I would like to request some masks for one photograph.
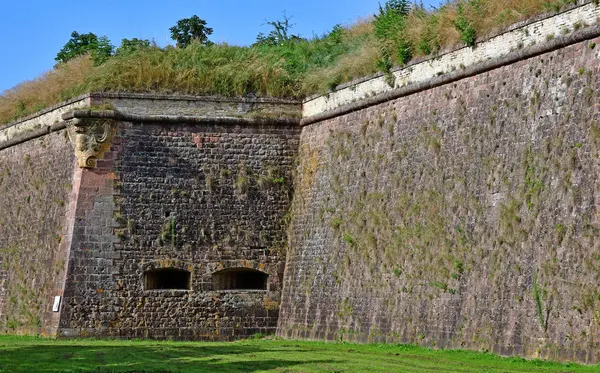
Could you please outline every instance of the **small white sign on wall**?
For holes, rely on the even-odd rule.
[[[59,312],[60,305],[61,301],[61,296],[55,296],[52,310],[54,312]]]

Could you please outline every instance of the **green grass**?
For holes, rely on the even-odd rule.
[[[529,372],[598,372],[600,367],[544,362],[538,360],[528,361],[518,358],[503,358],[490,354],[452,350],[431,350],[416,346],[396,345],[364,345],[299,341],[263,340],[254,339],[229,343],[95,340],[59,340],[24,337],[0,336],[0,372],[162,372],[317,372]]]

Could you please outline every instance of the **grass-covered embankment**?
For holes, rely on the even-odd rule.
[[[543,12],[557,11],[576,0],[449,0],[436,9],[426,9],[415,4],[399,15],[385,9],[376,16],[348,27],[335,26],[328,34],[310,40],[294,38],[274,44],[260,44],[248,47],[233,46],[222,44],[208,46],[193,44],[185,48],[166,47],[160,48],[156,46],[109,58],[107,62],[95,67],[87,55],[59,65],[39,78],[21,84],[0,94],[0,123],[5,123],[64,100],[89,92],[111,91],[177,93],[183,94],[236,96],[253,95],[290,98],[302,98],[315,93],[324,93],[341,83],[379,71],[387,72],[393,66],[400,66],[415,57],[434,54],[445,48],[473,43],[491,33],[515,22]],[[390,0],[384,3],[397,4],[402,0]]]
[[[231,343],[87,340],[57,340],[28,337],[12,337],[2,336],[0,340],[0,372],[74,372],[183,372],[404,372],[471,372],[475,373],[494,372],[502,373],[521,372],[599,372],[600,366],[586,366],[545,362],[537,360],[529,361],[519,358],[503,358],[495,355],[465,351],[447,350],[432,350],[414,346],[392,345],[363,345],[315,342],[270,340],[248,340]]]

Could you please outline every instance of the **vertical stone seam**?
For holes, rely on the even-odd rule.
[[[65,299],[64,298],[64,294],[68,275],[70,270],[69,265],[72,253],[73,236],[77,209],[83,169],[78,166],[75,160],[73,162],[73,167],[72,190],[70,194],[69,203],[66,212],[64,224],[64,238],[61,243],[59,252],[65,253],[65,262],[62,274],[62,277],[57,279],[55,294],[61,296],[61,303],[59,311],[55,321],[55,335],[57,335],[62,321],[62,312]]]
[[[70,269],[69,266],[71,259],[73,248],[73,238],[82,178],[83,174],[83,169],[79,167],[75,156],[73,156],[73,166],[72,189],[70,194],[63,227],[64,237],[59,247],[59,252],[63,252],[65,261],[61,277],[56,279],[55,295],[61,296],[61,303],[56,318],[52,318],[54,330],[52,334],[58,337],[63,316],[62,312],[65,304],[65,298],[64,296]],[[89,107],[91,101],[89,94],[83,97]]]

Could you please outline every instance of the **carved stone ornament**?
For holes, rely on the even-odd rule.
[[[108,119],[82,118],[74,118],[67,121],[68,134],[78,160],[79,167],[84,168],[92,168],[96,167],[96,161],[103,158],[103,153],[110,149],[110,142],[115,132],[115,127],[112,120]]]

